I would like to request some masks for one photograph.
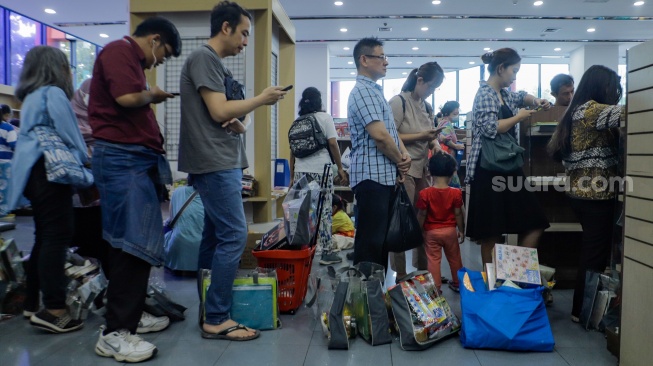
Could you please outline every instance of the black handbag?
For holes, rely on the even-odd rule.
[[[497,132],[494,138],[490,138],[485,136],[481,136],[481,153],[480,166],[487,170],[496,172],[507,173],[517,170],[523,166],[523,152],[526,150],[518,144],[516,139],[511,132],[501,133]],[[500,108],[498,119],[503,119],[502,113]]]
[[[403,184],[398,184],[392,198],[390,218],[385,240],[388,251],[398,253],[413,249],[422,246],[424,242],[423,234],[414,209]]]

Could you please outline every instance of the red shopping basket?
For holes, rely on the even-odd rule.
[[[307,290],[308,275],[309,277],[316,246],[310,248],[299,250],[282,250],[252,251],[252,255],[257,258],[258,267],[276,269],[278,280],[278,303],[280,312],[289,312],[292,314],[301,306]]]

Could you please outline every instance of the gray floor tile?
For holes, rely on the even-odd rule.
[[[396,342],[392,348],[392,365],[397,366],[431,366],[436,364],[441,365],[472,366],[477,366],[481,365],[474,351],[462,348],[459,342],[456,344],[457,338],[453,338],[436,344],[429,348],[423,351],[402,351]]]
[[[475,353],[482,366],[521,366],[525,365],[534,366],[568,366],[568,363],[557,352],[541,353],[497,351],[489,350],[474,350]]]
[[[197,332],[197,337],[193,340],[180,340],[168,339],[162,340],[158,339],[155,343],[158,349],[158,354],[151,360],[146,363],[147,365],[158,366],[176,366],[180,365],[209,366],[215,365],[220,357],[229,346],[231,342],[223,340],[213,340],[203,339]]]
[[[607,351],[605,347],[599,348],[583,348],[561,347],[556,347],[556,351],[572,366],[613,366],[618,365],[618,359]]]
[[[278,366],[276,365],[293,366],[299,366],[304,364],[309,345],[297,345],[281,347],[275,344],[264,344],[260,338],[256,340],[241,342],[230,342],[227,348],[219,359],[215,365],[223,365],[228,366],[235,365]]]
[[[304,365],[309,366],[327,365],[350,366],[366,365],[383,366],[387,366],[392,365],[391,348],[390,344],[373,347],[361,338],[358,338],[350,342],[350,350],[328,350],[326,345],[310,345]]]

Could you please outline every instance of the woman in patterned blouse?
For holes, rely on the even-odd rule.
[[[620,78],[616,72],[604,66],[594,65],[585,72],[562,120],[558,125],[548,147],[555,160],[563,162],[568,178],[567,194],[570,199],[572,208],[578,217],[583,230],[582,245],[572,309],[572,320],[577,322],[580,315],[585,281],[585,274],[587,270],[603,272],[609,260],[612,236],[614,226],[615,194],[619,189],[617,184],[619,175],[618,171],[619,157],[617,152],[619,136],[618,128],[625,112],[623,106],[617,105],[622,95]]]

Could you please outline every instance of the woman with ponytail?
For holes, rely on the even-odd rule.
[[[428,173],[428,152],[434,146],[433,142],[437,137],[440,130],[433,127],[434,115],[433,108],[425,101],[444,80],[444,71],[437,62],[428,62],[412,70],[402,87],[402,92],[390,99],[389,103],[391,107],[399,136],[411,157],[412,163],[409,171],[405,178],[404,184],[410,200],[414,204],[421,190],[431,185]],[[390,258],[391,268],[397,272],[397,279],[406,274],[405,253],[391,253]],[[420,270],[427,270],[427,260],[423,246],[413,250],[413,266]]]
[[[302,176],[306,175],[317,182],[321,182],[325,164],[329,164],[333,161],[338,169],[339,184],[348,186],[348,176],[341,163],[341,157],[336,138],[337,136],[333,120],[330,115],[322,110],[321,92],[315,87],[308,87],[303,91],[299,106],[299,117],[312,114],[329,142],[327,147],[303,158],[295,157],[291,151],[290,162],[290,170],[292,182],[299,180]],[[321,215],[318,236],[318,249],[321,253],[320,264],[326,265],[340,263],[343,259],[333,252],[332,231],[332,204],[331,199],[334,191],[333,184],[333,174],[330,169],[327,181],[327,189]]]
[[[514,92],[508,89],[515,80],[521,65],[521,58],[515,50],[508,48],[502,48],[482,56],[483,63],[488,64],[489,79],[479,87],[473,103],[472,146],[467,162],[466,183],[470,185],[470,193],[468,213],[468,222],[466,235],[481,244],[482,263],[491,263],[494,244],[498,242],[503,234],[519,234],[520,245],[535,248],[542,233],[550,225],[534,193],[525,189],[526,178],[521,167],[507,173],[486,169],[481,166],[482,146],[482,138],[494,139],[500,134],[511,134],[516,137],[516,125],[536,111],[525,106],[550,108],[550,103],[544,99],[540,99],[528,94],[524,91]]]
[[[580,261],[578,269],[571,316],[573,322],[578,322],[582,306],[586,270],[602,272],[609,263],[609,259],[614,226],[615,193],[619,188],[610,185],[619,175],[618,170],[619,158],[618,154],[619,126],[626,114],[623,106],[617,105],[622,95],[620,79],[616,72],[604,66],[594,65],[585,72],[569,106],[550,141],[548,147],[549,152],[555,160],[564,164],[568,181],[566,193],[571,202],[571,206],[580,221],[583,231]]]

